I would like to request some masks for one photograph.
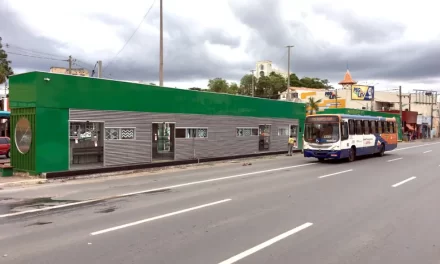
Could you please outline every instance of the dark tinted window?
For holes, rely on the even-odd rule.
[[[356,120],[356,133],[357,135],[361,135],[363,134],[363,130],[361,121],[360,120]]]
[[[364,120],[363,122],[364,134],[368,134],[370,133],[369,122],[370,121]]]
[[[374,121],[369,121],[370,125],[370,132],[374,134],[377,133],[376,130],[376,122]]]
[[[355,135],[356,132],[355,127],[355,121],[353,120],[349,120],[349,134],[351,135]]]
[[[376,121],[377,125],[377,129],[378,133],[381,133],[379,134],[383,133],[382,128],[382,122],[380,121]]]
[[[7,139],[5,138],[0,138],[0,144],[8,144],[9,143]]]

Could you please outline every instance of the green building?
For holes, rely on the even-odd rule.
[[[11,154],[12,166],[17,170],[27,171],[33,174],[51,172],[178,160],[185,160],[214,157],[223,157],[256,153],[287,151],[287,142],[289,133],[298,138],[299,145],[302,149],[302,132],[305,116],[305,104],[293,103],[248,97],[152,86],[118,81],[39,72],[30,72],[10,77],[11,136]]]
[[[402,124],[400,115],[398,114],[389,113],[373,111],[345,108],[328,108],[321,111],[317,113],[320,114],[343,114],[356,115],[377,116],[391,118],[395,117],[397,125],[398,124]],[[402,141],[403,134],[402,131],[402,127],[398,125],[398,141]]]

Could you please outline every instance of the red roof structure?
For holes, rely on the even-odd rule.
[[[352,85],[358,83],[356,82],[352,79],[352,78],[350,73],[348,69],[347,70],[346,72],[343,80],[338,83],[341,85]]]

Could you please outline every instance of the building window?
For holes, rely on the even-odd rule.
[[[289,136],[289,131],[288,127],[284,127],[286,128],[278,128],[278,136]]]
[[[176,128],[176,138],[207,138],[208,136],[208,129],[206,128]]]
[[[105,128],[105,139],[108,140],[134,140],[135,138],[135,128]]]
[[[258,128],[236,128],[236,136],[239,137],[254,136],[258,136]]]

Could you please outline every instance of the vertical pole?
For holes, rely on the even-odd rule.
[[[434,101],[435,95],[434,97],[434,92],[432,92],[431,97],[432,97],[431,108],[431,129],[430,134],[432,134],[433,128],[434,127],[433,120],[434,105]],[[431,136],[432,138],[432,135]]]
[[[69,61],[69,65],[68,72],[70,75],[72,72],[72,56],[69,56],[68,63]]]
[[[403,87],[399,86],[399,108],[401,123],[401,128],[403,128],[403,124],[402,111],[402,88]]]
[[[98,78],[102,78],[102,61],[98,61]]]
[[[159,86],[163,86],[163,2],[164,1],[160,0],[160,60],[159,79]]]
[[[291,47],[292,47],[294,46],[291,45],[287,46],[288,50],[288,65],[287,82],[287,100],[291,101],[289,100],[291,99],[290,97],[290,57],[291,53],[290,51]]]
[[[411,111],[411,93],[409,93],[408,98],[409,103],[408,106],[409,104],[408,110]]]
[[[338,108],[338,92],[337,88],[335,88],[335,92],[336,92],[335,96],[335,100],[336,104],[335,108]]]
[[[255,87],[254,82],[254,74],[255,70],[251,70],[252,76],[251,75],[252,80],[252,84],[251,91],[252,97],[254,97],[254,92],[255,88],[253,87]]]

